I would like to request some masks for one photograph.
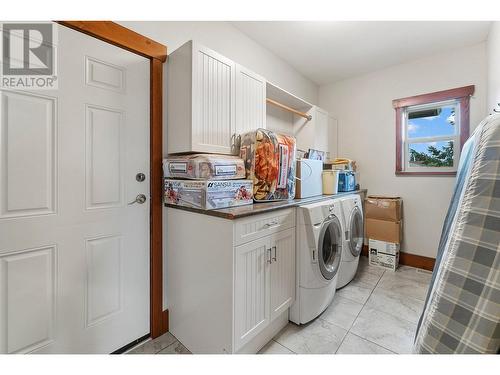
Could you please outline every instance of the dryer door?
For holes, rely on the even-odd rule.
[[[318,262],[321,273],[325,279],[330,280],[335,276],[338,270],[340,263],[342,251],[342,234],[340,222],[336,216],[330,216],[323,224],[320,234],[318,244]]]
[[[364,237],[363,218],[361,213],[358,207],[354,207],[351,216],[349,226],[349,246],[351,254],[355,257],[359,256],[363,247]]]

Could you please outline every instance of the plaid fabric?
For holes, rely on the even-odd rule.
[[[500,115],[487,117],[474,132],[474,151],[469,153],[470,163],[459,163],[467,166],[468,171],[467,175],[458,174],[464,181],[458,180],[453,200],[459,200],[459,204],[452,202],[447,218],[451,216],[452,224],[444,223],[442,239],[438,253],[438,263],[435,268],[428,296],[416,336],[414,349],[414,353],[497,353],[500,349]],[[457,193],[457,189],[461,189],[462,193]]]

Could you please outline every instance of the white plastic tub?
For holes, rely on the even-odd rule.
[[[325,195],[333,195],[338,193],[339,170],[326,170],[322,172],[323,194]]]

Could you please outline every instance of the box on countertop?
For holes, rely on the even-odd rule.
[[[239,179],[245,179],[246,175],[244,161],[236,156],[213,154],[194,154],[190,155],[181,155],[171,156],[163,160],[163,169],[164,177],[176,179],[220,180]]]
[[[390,242],[395,243],[402,243],[402,222],[400,221],[395,222],[391,221],[368,218],[365,219],[366,236],[367,238]]]
[[[375,266],[387,269],[396,270],[399,264],[400,244],[371,239],[369,239],[369,264]]]
[[[365,200],[365,214],[366,218],[393,221],[397,222],[402,220],[402,199],[399,197],[387,197],[383,196],[369,195]]]
[[[250,180],[228,180],[224,181],[216,180],[175,180],[164,178],[164,199],[165,203],[197,208],[204,209],[217,209],[253,204],[253,182]]]
[[[319,196],[323,194],[322,173],[323,162],[321,160],[305,159],[298,159],[296,163],[296,179],[297,177],[296,185],[295,198],[306,198],[315,196]]]

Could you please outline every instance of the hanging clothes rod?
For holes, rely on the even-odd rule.
[[[266,102],[273,105],[293,113],[297,115],[307,119],[308,121],[312,120],[312,115],[299,111],[288,106],[284,104],[278,102],[272,99],[266,98]]]

